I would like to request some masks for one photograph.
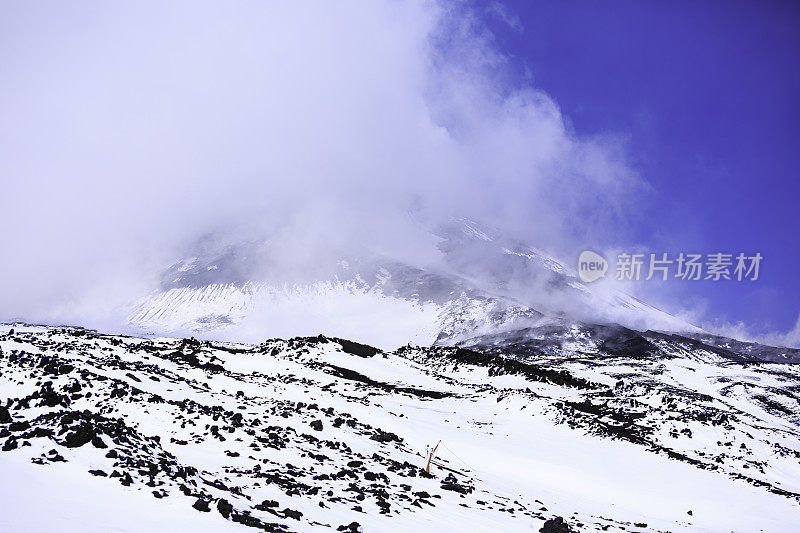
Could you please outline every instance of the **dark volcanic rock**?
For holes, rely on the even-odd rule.
[[[547,520],[539,531],[542,533],[575,533],[575,531],[566,523],[562,517],[558,516],[551,519]]]
[[[199,511],[204,512],[210,512],[210,509],[208,501],[201,498],[198,498],[193,505],[193,508]]]
[[[296,520],[300,520],[301,516],[302,518],[303,513],[299,511],[290,509],[289,508],[285,508],[282,512],[284,516],[284,517],[291,518]]]
[[[12,422],[8,427],[9,431],[16,432],[27,430],[31,427],[29,422],[25,421],[19,421],[17,422]]]
[[[335,342],[339,343],[344,351],[353,355],[366,358],[371,357],[379,353],[378,349],[373,347],[355,342],[337,338]]]
[[[275,508],[279,506],[279,502],[272,500],[265,500],[260,504],[254,506],[257,510],[267,511],[271,508]]]
[[[461,494],[467,494],[471,493],[474,489],[470,486],[460,482],[451,472],[442,482],[441,487],[442,489],[460,493]]]
[[[393,441],[397,442],[401,442],[403,440],[395,434],[390,432],[385,432],[379,429],[378,429],[376,433],[370,439],[383,443],[393,442]]]
[[[231,514],[233,507],[225,498],[218,500],[217,505],[217,510],[223,517],[227,519]]]
[[[71,448],[80,447],[92,441],[95,437],[95,429],[88,423],[85,422],[80,424],[77,428],[66,434],[63,445]]]

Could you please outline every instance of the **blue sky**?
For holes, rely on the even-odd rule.
[[[726,322],[746,322],[753,332],[786,331],[794,326],[800,311],[800,247],[797,218],[800,184],[800,4],[791,2],[616,2],[507,0],[501,3],[506,17],[486,16],[499,48],[510,57],[512,70],[552,96],[578,135],[617,134],[625,140],[631,164],[653,188],[641,204],[630,209],[640,212],[629,240],[652,251],[761,252],[764,256],[760,281],[749,283],[672,283],[672,292],[683,304],[705,306],[705,315]]]

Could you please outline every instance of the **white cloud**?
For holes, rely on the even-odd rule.
[[[0,24],[0,154],[3,263],[0,267],[0,318],[46,316],[54,304],[78,312],[70,302],[84,301],[82,313],[103,314],[109,305],[149,288],[156,272],[184,244],[209,231],[235,223],[256,227],[295,217],[305,223],[303,238],[316,234],[315,245],[335,236],[400,239],[397,218],[387,214],[421,202],[430,213],[463,213],[486,220],[543,246],[564,250],[616,232],[626,198],[642,187],[616,138],[579,139],[568,129],[555,101],[535,88],[513,84],[506,75],[507,61],[477,17],[462,5],[425,1],[362,1],[334,2],[244,2],[17,4],[6,10]]]

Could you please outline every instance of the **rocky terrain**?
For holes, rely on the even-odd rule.
[[[704,338],[595,326],[561,326],[471,338],[460,346],[406,347],[389,352],[346,340],[321,336],[268,341],[250,345],[181,339],[114,336],[87,330],[14,324],[0,327],[0,501],[0,531],[165,531],[170,530],[359,531],[621,531],[797,531],[800,526],[800,373],[796,351]]]

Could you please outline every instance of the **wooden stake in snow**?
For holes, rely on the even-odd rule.
[[[428,457],[426,467],[425,469],[426,473],[430,473],[430,466],[432,461],[434,457],[435,452],[437,451],[438,447],[441,442],[441,440],[440,439],[436,446],[431,449],[429,449],[426,445],[426,449],[428,453]]]

